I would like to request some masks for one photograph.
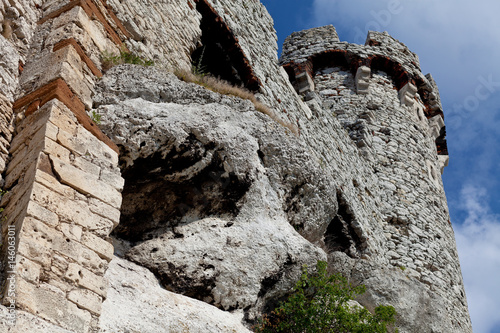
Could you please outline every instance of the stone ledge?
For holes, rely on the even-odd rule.
[[[57,99],[67,106],[74,114],[81,125],[101,141],[108,145],[113,150],[119,154],[119,149],[97,126],[90,118],[85,111],[85,107],[78,97],[71,90],[63,79],[58,78],[35,91],[17,100],[14,104],[13,108],[17,110],[27,106],[24,116],[28,116],[37,110],[52,99]]]
[[[48,14],[40,20],[39,19],[38,24],[42,24],[50,19],[53,19],[77,6],[82,7],[89,17],[96,16],[97,20],[101,22],[104,28],[108,34],[111,40],[116,44],[120,46],[122,45],[122,40],[108,22],[104,16],[101,12],[95,5],[92,1],[86,0],[76,0],[71,2],[65,6],[53,12]]]
[[[54,44],[53,50],[54,52],[68,46],[73,46],[83,62],[87,65],[91,72],[96,76],[100,78],[103,76],[102,72],[100,71],[94,63],[86,54],[83,49],[74,38],[68,38],[70,39],[63,40],[55,45]]]

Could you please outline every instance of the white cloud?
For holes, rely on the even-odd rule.
[[[482,0],[473,2],[468,0],[427,0],[415,1],[391,0],[355,0],[351,1],[335,0],[314,0],[313,6],[314,18],[314,25],[332,24],[342,30],[341,39],[352,42],[364,41],[367,30],[385,30],[408,45],[410,49],[418,54],[424,71],[431,71],[437,79],[443,92],[457,100],[475,92],[479,75],[486,76],[493,74],[496,81],[500,83],[500,69],[497,64],[497,60],[500,56],[500,21],[497,16],[500,11],[500,3],[496,0]]]
[[[463,187],[461,194],[462,209],[466,211],[467,215],[462,225],[455,226],[456,238],[471,316],[475,332],[491,332],[496,326],[500,325],[499,311],[500,307],[500,290],[498,286],[500,274],[500,216],[491,213],[490,209],[487,204],[488,197],[486,189],[471,185]]]

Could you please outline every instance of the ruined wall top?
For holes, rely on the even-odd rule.
[[[314,28],[291,34],[284,43],[280,62],[291,76],[307,69],[312,76],[315,68],[323,66],[326,60],[332,65],[344,67],[354,73],[362,66],[369,67],[373,70],[380,70],[388,73],[395,82],[398,90],[408,83],[415,85],[426,107],[428,118],[439,114],[443,117],[443,109],[440,101],[439,92],[435,83],[430,74],[424,75],[421,71],[419,59],[417,55],[409,50],[407,46],[391,36],[386,32],[379,32],[369,31],[364,45],[341,42],[335,28],[330,25],[325,27]],[[291,74],[294,70],[295,74]]]
[[[418,56],[409,50],[407,46],[391,36],[386,32],[381,32],[369,31],[364,45],[353,44],[345,42],[341,42],[335,28],[331,25],[310,29],[292,33],[284,42],[282,55],[280,61],[283,64],[294,62],[299,63],[307,60],[307,58],[314,54],[333,49],[343,49],[359,55],[360,57],[365,58],[371,55],[376,55],[393,57],[398,62],[409,67],[413,73],[420,72],[420,65]]]

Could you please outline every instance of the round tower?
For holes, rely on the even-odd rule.
[[[403,282],[395,278],[376,276],[379,272],[355,268],[366,259],[378,265],[399,269],[409,280],[417,282],[419,292],[430,297],[425,306],[432,307],[437,321],[448,322],[426,326],[439,332],[439,327],[455,332],[471,332],[471,327],[456,246],[441,177],[444,167],[448,164],[443,111],[437,87],[431,75],[423,75],[420,68],[418,56],[386,32],[369,32],[365,45],[341,43],[333,25],[294,33],[286,39],[280,61],[296,91],[313,112],[313,117],[302,124],[306,131],[324,131],[320,126],[335,127],[340,123],[361,159],[355,160],[344,155],[324,155],[326,164],[345,164],[360,171],[363,176],[347,171],[339,185],[358,238],[363,240],[356,257],[352,252],[343,251],[354,260],[351,278],[367,285],[368,295],[362,301],[368,308],[376,302],[387,302],[391,297],[382,296],[384,283],[400,284],[392,292],[401,288],[398,301],[409,304],[406,310],[413,308],[417,312],[422,311],[422,304],[409,298],[418,296],[404,293]],[[346,270],[335,254],[329,253],[330,259],[337,270]],[[405,314],[405,321],[411,322],[412,316]],[[337,143],[343,139],[332,137]]]

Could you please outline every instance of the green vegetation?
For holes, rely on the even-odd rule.
[[[302,276],[295,286],[293,292],[285,302],[272,312],[270,316],[265,316],[255,328],[255,332],[264,333],[284,332],[291,333],[381,333],[392,332],[395,321],[396,310],[391,306],[378,306],[375,310],[375,314],[370,313],[367,309],[356,306],[349,306],[348,301],[365,292],[365,286],[354,287],[348,283],[347,279],[338,274],[328,276],[326,271],[327,263],[318,260],[316,272],[308,274],[307,267],[303,268]]]
[[[198,59],[193,59],[192,68],[192,73],[197,76],[203,77],[210,74],[207,68],[207,66],[202,64],[206,47],[207,46],[204,46],[200,55]]]
[[[142,58],[129,51],[123,46],[120,53],[116,55],[111,55],[105,52],[102,56],[102,60],[103,70],[105,71],[109,69],[114,66],[122,64],[132,64],[144,66],[154,66],[154,61]]]
[[[0,189],[0,202],[1,200],[2,199],[4,195],[8,193],[9,192],[3,189]],[[4,222],[7,218],[6,216],[3,216],[1,220],[0,221],[0,222]],[[4,208],[2,207],[0,207],[0,215],[4,212]]]
[[[97,125],[100,125],[102,116],[99,114],[94,110],[92,110],[92,113],[90,117],[93,122]]]

